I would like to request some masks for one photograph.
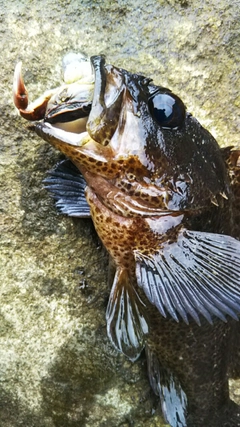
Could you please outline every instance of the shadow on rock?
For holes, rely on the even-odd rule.
[[[145,358],[143,357],[135,364],[126,361],[124,357],[115,353],[104,336],[106,328],[102,328],[102,330],[92,345],[86,344],[80,336],[75,336],[62,347],[49,370],[49,376],[43,379],[41,384],[43,401],[42,410],[45,416],[51,418],[55,427],[83,427],[87,426],[106,427],[122,427],[145,426],[145,421],[150,419],[154,411],[157,402],[150,390],[146,374]]]
[[[12,426],[17,427],[23,426],[26,427],[47,427],[48,425],[52,427],[51,425],[47,424],[47,422],[37,415],[36,415],[27,407],[23,404],[13,395],[0,388],[0,425],[6,427]]]

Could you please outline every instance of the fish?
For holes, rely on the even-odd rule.
[[[17,65],[14,78],[14,102],[22,117],[33,122],[31,127],[43,140],[48,142],[67,157],[54,168],[45,180],[45,185],[55,199],[57,208],[64,214],[80,218],[91,217],[97,233],[108,252],[114,271],[106,314],[107,334],[114,347],[133,362],[145,351],[149,381],[160,402],[165,421],[172,427],[236,427],[240,425],[240,407],[229,398],[228,378],[232,371],[239,369],[240,333],[239,323],[240,299],[240,149],[232,147],[220,148],[213,136],[188,112],[182,99],[166,87],[155,85],[152,79],[107,63],[104,55],[91,56],[86,80],[68,83],[45,93],[36,103],[28,104],[28,96],[21,73],[21,65]]]

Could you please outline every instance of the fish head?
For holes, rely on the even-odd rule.
[[[59,90],[48,99],[43,123],[34,127],[37,133],[65,153],[79,168],[83,173],[88,170],[109,179],[124,182],[124,186],[133,188],[133,181],[136,188],[149,186],[149,192],[160,195],[161,203],[164,198],[163,208],[167,210],[185,210],[202,208],[211,203],[218,205],[223,199],[228,197],[229,187],[226,167],[217,143],[211,134],[188,112],[182,100],[169,89],[153,84],[153,80],[106,63],[104,55],[91,57],[91,63],[94,75],[94,89],[81,86],[75,89],[70,102],[67,96],[63,97],[63,101],[56,103],[55,97],[59,98]],[[74,126],[79,114],[81,119],[84,114],[83,126],[75,131]]]

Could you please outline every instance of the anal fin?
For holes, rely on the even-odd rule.
[[[186,427],[187,425],[186,421],[187,411],[187,400],[186,395],[180,384],[179,380],[175,377],[171,371],[163,366],[158,359],[154,352],[147,345],[145,349],[147,359],[148,373],[150,383],[154,393],[160,397],[161,406],[163,415],[165,419],[170,425],[172,427]]]
[[[148,333],[148,326],[144,314],[144,306],[136,291],[129,281],[128,272],[124,269],[117,269],[115,275],[114,281],[109,299],[106,315],[108,336],[116,349],[126,355],[131,361],[135,361],[139,356],[145,344],[144,339],[144,335]]]
[[[90,208],[86,200],[85,195],[86,182],[80,172],[72,162],[68,159],[60,162],[55,166],[55,168],[48,172],[48,177],[44,180],[45,188],[49,191],[56,202],[57,209],[62,213],[73,217],[90,218]]]

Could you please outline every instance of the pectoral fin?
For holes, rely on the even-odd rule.
[[[135,251],[137,283],[144,291],[150,302],[157,307],[161,314],[166,317],[167,313],[179,322],[178,313],[187,324],[189,315],[200,325],[199,313],[204,316],[212,324],[212,315],[226,321],[226,314],[237,320],[240,312],[240,242],[229,236],[217,234],[184,230],[179,233],[177,241],[173,243],[168,243],[155,254],[147,256],[139,251]]]
[[[179,381],[168,369],[164,368],[160,362],[157,357],[151,350],[147,345],[146,348],[146,353],[148,369],[148,374],[150,383],[153,390],[160,398],[161,405],[163,414],[166,421],[173,427],[186,427],[187,404],[187,400],[185,392],[183,390]]]
[[[61,213],[75,217],[90,218],[90,208],[86,200],[85,195],[86,182],[81,174],[74,164],[69,160],[64,160],[57,164],[55,168],[48,173],[49,176],[43,181],[47,190],[49,190],[56,202],[56,206]]]
[[[144,306],[133,286],[131,285],[126,271],[121,269],[117,269],[108,304],[106,315],[108,336],[116,349],[126,355],[131,361],[135,361],[139,356],[144,346],[144,336],[148,331],[148,326],[143,313],[144,309]]]

